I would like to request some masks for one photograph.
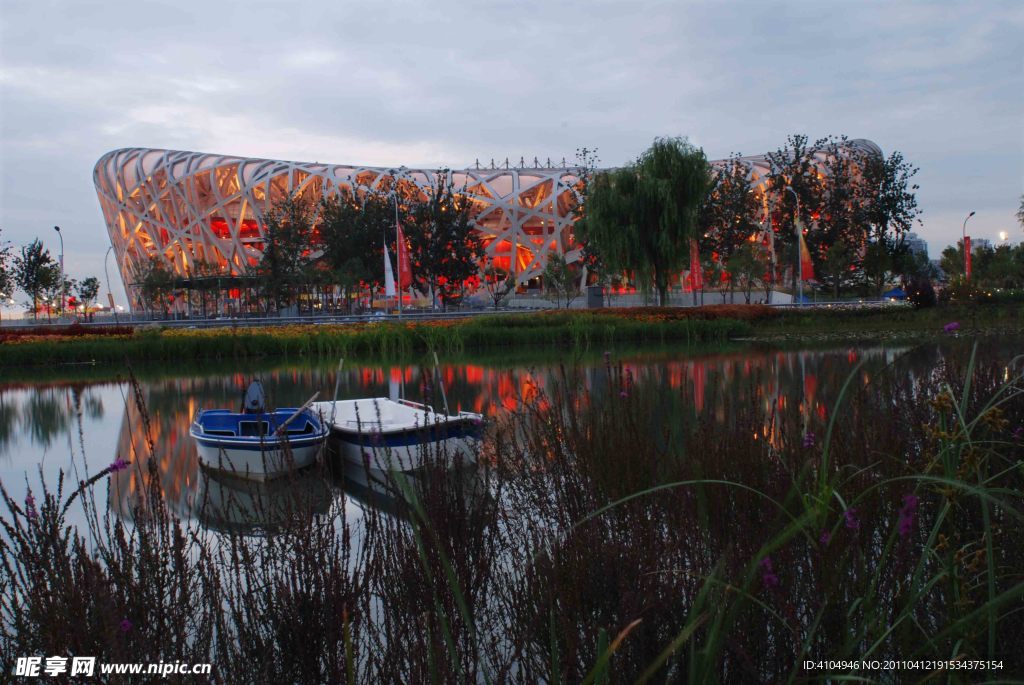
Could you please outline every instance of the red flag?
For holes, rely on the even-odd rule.
[[[799,235],[800,263],[800,279],[806,281],[814,279],[814,272],[812,259],[802,233],[802,231]]]
[[[697,241],[693,237],[690,240],[690,268],[693,290],[701,290],[703,287],[702,271],[699,256]]]
[[[965,274],[966,280],[970,281],[972,270],[971,241],[970,236],[964,236],[965,264]]]
[[[400,223],[397,226],[397,241],[398,271],[399,290],[403,290],[411,286],[413,281],[410,258],[407,244]]]

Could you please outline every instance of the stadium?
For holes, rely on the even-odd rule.
[[[580,167],[540,165],[514,168],[477,168],[453,170],[390,168],[284,161],[162,149],[126,148],[107,152],[94,166],[94,184],[132,309],[143,308],[137,283],[153,257],[181,280],[191,277],[196,264],[212,265],[223,277],[245,277],[260,261],[266,237],[262,216],[276,203],[290,196],[301,196],[314,202],[339,193],[396,193],[405,198],[425,198],[446,182],[472,203],[473,222],[485,245],[485,261],[514,275],[520,287],[536,285],[551,254],[563,255],[569,264],[579,260],[581,252],[572,235],[580,186]],[[770,170],[767,158],[763,155],[742,158],[756,187],[762,187]],[[881,156],[878,146],[867,140],[851,140],[846,146]],[[816,152],[820,164],[826,160],[825,152]],[[710,163],[723,166],[727,159]]]

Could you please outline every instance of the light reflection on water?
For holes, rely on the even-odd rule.
[[[0,385],[0,481],[17,500],[25,497],[26,481],[38,492],[39,469],[52,485],[61,469],[75,483],[121,457],[133,465],[111,476],[106,498],[110,510],[129,518],[144,484],[152,458],[169,508],[181,516],[195,517],[213,529],[270,526],[281,512],[275,504],[296,487],[309,495],[314,509],[326,511],[340,491],[316,473],[304,474],[297,480],[261,486],[226,477],[205,478],[188,431],[192,417],[199,408],[238,406],[252,373],[139,381],[145,414],[134,400],[128,383]],[[669,353],[637,353],[611,359],[638,381],[653,385],[673,399],[670,405],[728,427],[734,406],[753,401],[763,409],[765,419],[759,440],[778,441],[772,418],[775,412],[793,404],[801,410],[808,431],[826,421],[832,402],[852,367],[864,358],[871,362],[861,371],[865,378],[906,349],[878,346],[811,351],[750,350],[680,358]],[[556,362],[516,367],[463,364],[442,366],[439,373],[451,409],[471,410],[493,416],[541,396],[563,372]],[[434,371],[428,367],[368,365],[343,369],[338,398],[402,396],[440,406],[441,402]],[[272,405],[297,406],[318,390],[322,399],[332,396],[335,380],[334,363],[320,366],[278,369],[260,373]],[[595,395],[605,392],[608,377],[604,361],[599,358],[584,366],[582,381]],[[212,506],[230,499],[231,511]],[[72,511],[71,523],[85,513]]]

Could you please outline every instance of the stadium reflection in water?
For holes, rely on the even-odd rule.
[[[345,487],[339,476],[330,484],[319,474],[301,474],[297,479],[262,485],[222,476],[210,476],[200,469],[187,427],[198,408],[235,405],[252,375],[235,374],[226,376],[173,379],[141,384],[146,417],[137,402],[131,401],[122,416],[116,456],[132,462],[132,466],[114,475],[109,492],[111,508],[127,518],[141,501],[148,473],[156,473],[170,509],[180,515],[194,517],[212,529],[273,527],[295,488],[301,489],[315,511],[327,512],[332,500],[331,490]],[[776,412],[793,403],[798,404],[808,430],[821,430],[840,386],[860,359],[872,361],[859,372],[866,383],[872,370],[896,357],[902,349],[875,347],[820,351],[769,351],[714,355],[676,360],[657,353],[621,362],[621,371],[664,392],[682,421],[689,417],[729,426],[737,406],[753,402],[762,408],[764,419],[758,437],[774,444],[780,439],[774,419]],[[451,408],[467,409],[495,416],[514,409],[523,401],[545,403],[546,392],[564,371],[553,365],[512,368],[462,364],[441,367],[440,373]],[[409,366],[368,366],[342,371],[339,397],[398,396],[440,403],[432,369]],[[283,406],[304,400],[314,389],[329,397],[334,385],[334,370],[329,366],[290,368],[261,373],[272,401]],[[585,367],[580,378],[595,397],[605,393],[609,372],[600,356]]]

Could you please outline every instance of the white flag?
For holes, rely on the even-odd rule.
[[[385,297],[393,297],[397,294],[392,266],[390,260],[389,252],[386,243],[384,249],[385,279]]]

